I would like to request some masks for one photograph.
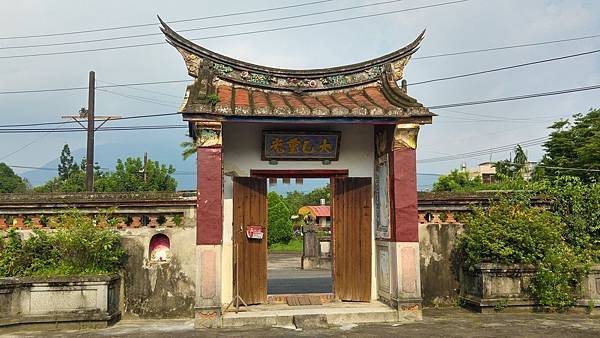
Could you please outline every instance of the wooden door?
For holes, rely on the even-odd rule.
[[[336,298],[345,301],[371,301],[371,246],[372,241],[371,230],[372,225],[371,206],[371,178],[358,178],[346,177],[344,178],[334,178],[332,188],[333,202],[332,206],[333,236],[333,266],[334,288]]]
[[[234,259],[234,297],[236,290],[235,282],[239,283],[239,294],[247,304],[258,304],[267,302],[267,184],[265,178],[243,177],[234,177],[233,182],[233,206],[234,210],[233,221]],[[264,234],[263,239],[249,239],[246,234],[246,225],[262,225]],[[236,281],[236,265],[238,274]],[[236,258],[236,244],[238,253]]]

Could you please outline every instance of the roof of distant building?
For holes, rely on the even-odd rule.
[[[304,206],[299,209],[299,214],[304,215],[308,214],[309,213],[311,214],[315,217],[331,217],[330,206],[324,205],[320,205],[318,206]]]

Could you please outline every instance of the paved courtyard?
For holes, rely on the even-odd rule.
[[[46,338],[63,337],[147,337],[151,338],[158,337],[555,337],[600,337],[600,321],[598,317],[590,317],[584,314],[508,314],[504,313],[490,314],[478,314],[459,309],[424,310],[424,320],[416,323],[402,324],[389,324],[333,327],[326,329],[311,329],[299,330],[292,328],[198,330],[194,330],[192,320],[154,320],[122,321],[109,328],[96,330],[40,332],[24,332],[0,335],[2,337],[42,337]]]
[[[301,270],[301,253],[269,253],[268,257],[267,290],[267,294],[282,294],[305,293],[328,293],[333,292],[331,270]]]

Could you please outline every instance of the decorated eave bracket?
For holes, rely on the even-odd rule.
[[[410,58],[419,48],[420,42],[424,39],[425,30],[411,43],[405,47],[381,57],[367,61],[350,65],[325,69],[303,70],[292,70],[266,67],[252,64],[227,57],[208,50],[184,38],[173,30],[159,17],[162,26],[161,30],[165,35],[168,43],[174,46],[182,55],[190,76],[200,79],[202,70],[209,70],[212,75],[226,81],[249,86],[296,92],[318,91],[343,88],[361,85],[383,80],[385,73],[390,73],[395,82],[403,79],[403,71]]]

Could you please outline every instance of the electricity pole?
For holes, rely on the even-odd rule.
[[[95,119],[94,115],[95,107],[95,72],[90,70],[89,75],[88,98],[87,123],[87,144],[86,167],[86,191],[91,192],[93,191],[94,157],[94,137]]]
[[[95,71],[89,71],[88,100],[88,108],[81,108],[78,116],[62,116],[62,118],[72,119],[78,123],[83,129],[87,131],[87,141],[86,164],[86,192],[93,192],[94,159],[94,140],[95,132],[107,122],[110,120],[115,120],[121,118],[120,116],[95,116]],[[102,122],[97,128],[95,125],[95,120],[101,120]],[[87,127],[82,123],[83,119],[87,119]]]
[[[144,179],[144,183],[148,182],[147,181],[147,165],[148,159],[147,152],[145,152],[144,155],[143,169]]]

